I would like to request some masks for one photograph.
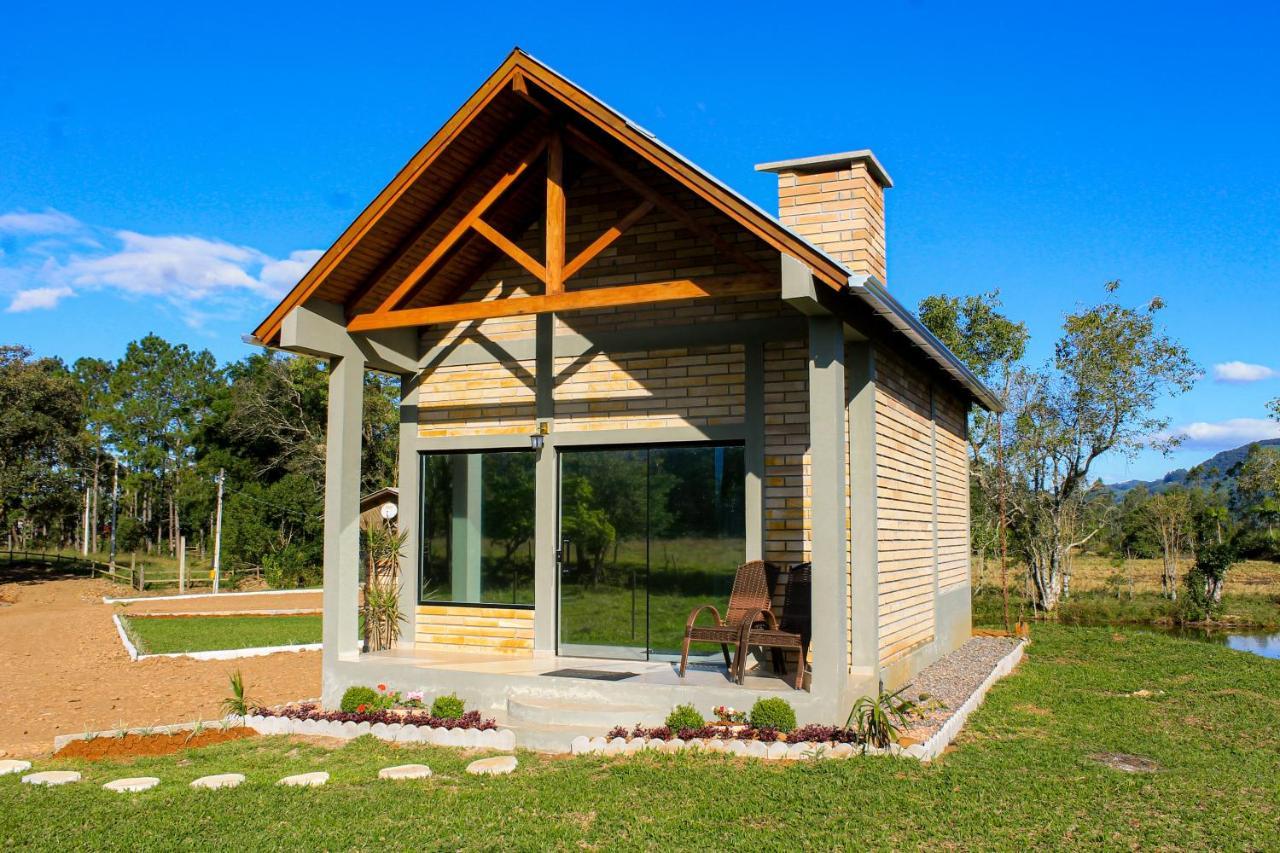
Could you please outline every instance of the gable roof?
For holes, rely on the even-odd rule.
[[[982,406],[999,409],[999,401],[959,360],[874,279],[855,280],[845,266],[761,208],[660,141],[657,137],[517,47],[477,90],[395,176],[252,333],[252,338],[266,345],[277,342],[285,315],[314,297],[345,304],[352,314],[357,304],[381,294],[380,283],[413,262],[415,246],[430,242],[432,234],[419,230],[421,220],[459,200],[450,194],[450,185],[476,169],[500,174],[512,165],[491,140],[532,126],[540,118],[518,92],[532,83],[608,139],[656,167],[663,176],[689,190],[774,249],[797,258],[833,293],[849,293],[923,351],[927,358],[962,385]],[[481,241],[458,249],[463,264],[482,265],[491,254]]]

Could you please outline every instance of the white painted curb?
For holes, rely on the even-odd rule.
[[[275,595],[282,595],[306,593],[323,593],[323,588],[305,588],[307,589],[268,590],[237,592],[201,593],[159,596],[145,596],[125,598],[119,598],[103,597],[103,603],[114,604],[119,603],[123,604],[153,601],[186,600],[209,598],[226,598],[246,596]]]
[[[226,718],[217,720],[181,723],[148,727],[134,727],[124,729],[125,733],[138,735],[151,734],[173,734],[182,732],[193,731],[197,725],[208,731],[218,731],[227,719],[231,719],[234,726],[234,718]],[[54,736],[53,751],[58,751],[71,742],[101,738],[111,738],[120,730],[116,729],[99,732],[86,732]]]
[[[351,739],[365,735],[371,735],[385,741],[407,743],[422,743],[469,748],[485,748],[506,751],[514,750],[514,732],[507,729],[490,729],[436,728],[396,723],[390,724],[362,722],[358,723],[256,715],[251,714],[244,719],[244,725],[263,735],[304,735]]]
[[[140,658],[136,648],[129,638],[118,615],[113,614],[112,618],[123,645],[131,660],[136,661]]]

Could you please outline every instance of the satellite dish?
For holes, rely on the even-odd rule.
[[[395,503],[387,502],[380,507],[380,515],[384,520],[389,521],[395,518],[398,513],[398,508]]]

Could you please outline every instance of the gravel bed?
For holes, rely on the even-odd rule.
[[[946,721],[977,689],[992,671],[998,662],[1011,652],[1017,644],[1017,640],[1005,637],[979,636],[971,639],[958,649],[935,662],[917,674],[903,694],[905,698],[920,701],[921,696],[927,696],[920,709],[921,716],[914,719],[903,735],[922,742],[939,729]]]

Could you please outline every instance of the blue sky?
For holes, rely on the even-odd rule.
[[[648,4],[643,19],[602,4],[260,4],[178,5],[26,3],[9,10],[0,37],[0,339],[70,360],[82,355],[119,357],[127,341],[153,330],[234,360],[250,351],[239,339],[517,43],[768,209],[776,208],[773,177],[752,172],[756,162],[870,146],[896,180],[888,200],[889,286],[907,305],[930,293],[1001,289],[1009,313],[1030,323],[1035,358],[1047,356],[1064,312],[1102,297],[1104,281],[1122,279],[1121,295],[1136,304],[1158,294],[1169,302],[1164,319],[1207,371],[1196,390],[1161,409],[1193,438],[1172,458],[1106,459],[1098,471],[1108,480],[1151,476],[1280,429],[1265,422],[1264,401],[1280,395],[1280,62],[1280,6],[971,4],[887,2],[806,7],[790,18],[775,4]]]

